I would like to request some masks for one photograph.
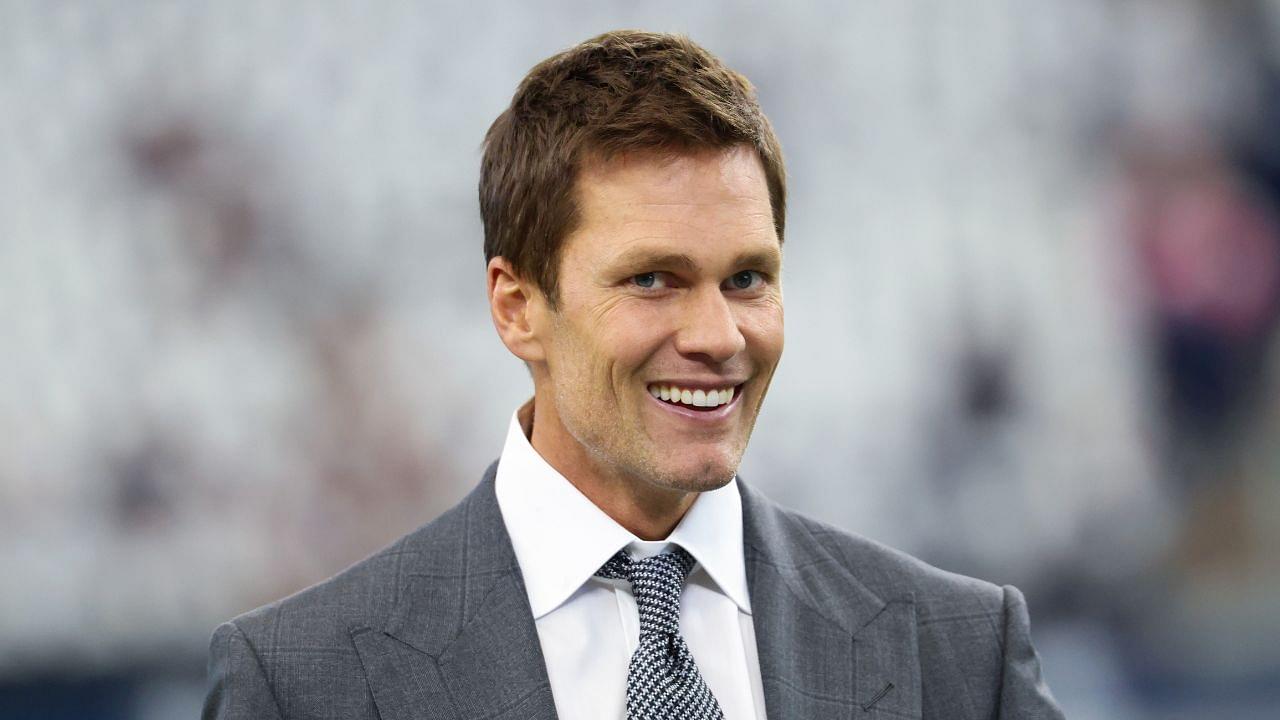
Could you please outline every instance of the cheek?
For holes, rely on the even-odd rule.
[[[660,349],[671,334],[672,313],[655,303],[639,302],[624,302],[617,305],[608,312],[596,318],[599,356],[624,374],[641,366]]]
[[[598,353],[596,340],[580,323],[564,317],[558,317],[548,341],[543,343],[546,348],[549,368],[557,383],[570,388],[585,382],[590,375]]]
[[[776,362],[782,353],[784,342],[784,320],[781,304],[770,303],[745,309],[739,316],[739,328],[748,342],[748,352],[758,360]]]

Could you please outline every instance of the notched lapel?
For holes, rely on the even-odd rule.
[[[743,485],[744,539],[753,618],[768,717],[782,718],[803,717],[920,717],[920,685],[914,602],[910,597],[885,601],[870,591],[797,519]]]
[[[451,633],[444,615],[433,618],[427,613],[400,612],[386,632],[363,630],[353,633],[378,709],[384,720],[433,720],[479,718],[494,719],[511,718],[555,720],[556,714],[541,649],[523,586],[515,573],[497,578],[477,603],[477,610],[459,629],[455,624]],[[419,615],[421,623],[413,626],[405,617]],[[421,586],[417,597],[429,596]]]
[[[824,718],[847,717],[855,703],[853,678],[854,670],[853,642],[850,632],[817,612],[787,587],[788,580],[777,568],[766,563],[749,561],[748,568],[753,619],[767,716],[771,718]]]
[[[922,711],[916,614],[914,603],[909,598],[889,603],[874,619],[855,633],[853,646],[855,655],[855,692],[860,712],[859,717],[874,718],[920,718]]]
[[[418,538],[400,574],[398,599],[382,632],[361,635],[371,686],[382,717],[408,720],[521,718],[554,720],[556,716],[550,686],[526,592],[494,494],[495,463],[466,501]]]
[[[378,630],[360,627],[352,632],[352,640],[360,656],[372,695],[381,720],[444,720],[456,718],[458,714],[446,691],[432,657]]]
[[[499,580],[483,601],[477,614],[462,630],[455,640],[439,658],[439,668],[444,682],[458,706],[460,718],[510,718],[555,720],[556,712],[544,661],[523,585],[515,575]]]

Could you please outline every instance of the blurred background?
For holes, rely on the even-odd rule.
[[[174,719],[199,715],[208,637],[217,622],[324,578],[444,510],[467,492],[500,449],[510,414],[532,391],[526,373],[498,342],[487,315],[476,189],[481,138],[526,71],[546,55],[610,28],[633,27],[687,33],[753,80],[787,152],[791,196],[786,253],[788,347],[741,475],[783,503],[917,554],[937,565],[1024,589],[1046,675],[1070,718],[1274,718],[1280,694],[1280,2],[1207,0],[752,3],[736,2],[34,2],[0,1],[0,718]]]

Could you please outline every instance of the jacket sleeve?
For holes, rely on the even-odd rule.
[[[1064,716],[1042,677],[1039,658],[1031,643],[1028,611],[1025,600],[1019,590],[1012,586],[1004,586],[1003,591],[1003,660],[998,717],[1002,720],[1028,719],[1063,720]]]
[[[216,629],[211,639],[209,667],[210,689],[206,698],[202,716],[203,720],[282,720],[283,717],[258,655],[241,629],[233,621],[223,624]]]

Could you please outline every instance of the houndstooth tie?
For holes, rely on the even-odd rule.
[[[627,720],[723,720],[723,712],[698,670],[693,657],[679,631],[679,614],[680,598],[685,580],[695,563],[687,551],[678,548],[671,552],[634,561],[623,551],[619,551],[595,573],[600,577],[630,580],[639,613],[640,631],[639,642],[630,662],[627,683]]]

